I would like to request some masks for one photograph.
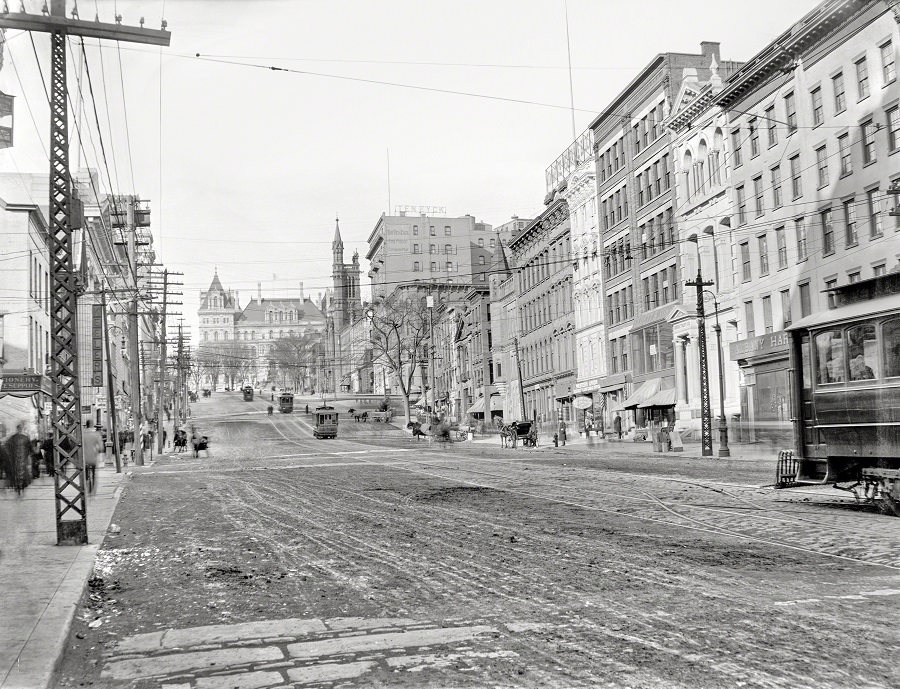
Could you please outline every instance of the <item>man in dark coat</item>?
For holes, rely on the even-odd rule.
[[[55,471],[53,453],[53,434],[50,430],[40,447],[44,462],[47,475],[51,477],[55,475]]]
[[[32,444],[28,436],[24,434],[25,423],[20,422],[15,433],[6,440],[6,450],[9,457],[8,462],[10,470],[10,484],[20,495],[31,482],[32,468]]]

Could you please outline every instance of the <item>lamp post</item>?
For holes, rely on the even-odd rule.
[[[730,450],[728,446],[728,438],[727,423],[725,413],[725,383],[723,349],[721,328],[719,321],[719,304],[714,293],[708,290],[704,290],[704,296],[708,295],[712,298],[715,310],[716,323],[713,327],[716,334],[717,342],[719,377],[720,419],[719,422],[719,446],[718,457],[730,457]]]

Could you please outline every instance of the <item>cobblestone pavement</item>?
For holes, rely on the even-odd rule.
[[[58,686],[190,689],[286,687],[887,687],[900,686],[900,668],[891,660],[900,616],[900,522],[828,493],[795,493],[788,504],[784,493],[763,487],[769,469],[637,456],[612,449],[511,452],[479,445],[428,446],[386,429],[356,430],[333,441],[313,441],[305,415],[269,417],[222,394],[199,406],[195,422],[214,437],[213,457],[169,456],[136,471],[114,518],[123,531],[104,542],[62,666]]]

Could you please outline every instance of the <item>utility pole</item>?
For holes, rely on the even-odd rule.
[[[72,251],[72,224],[73,194],[69,169],[69,159],[66,57],[66,40],[69,35],[166,46],[170,44],[170,33],[164,30],[154,30],[78,19],[76,12],[71,19],[66,18],[66,0],[50,0],[47,14],[39,14],[0,12],[0,28],[51,33],[50,134],[49,254],[52,274],[50,296],[51,375],[53,382],[52,408],[55,500],[57,537],[57,545],[82,545],[88,542],[86,503],[83,476],[80,393],[77,347],[76,279]]]
[[[520,391],[520,397],[522,412],[522,416],[523,420],[527,420],[527,415],[525,405],[524,387],[522,377],[521,362],[519,353],[518,338],[514,338],[514,343],[517,366],[517,372]]]
[[[139,350],[138,289],[136,250],[135,196],[126,196],[125,200],[126,208],[126,230],[127,251],[130,270],[130,277],[134,282],[134,291],[129,304],[128,325],[128,339],[130,378],[130,396],[131,400],[133,429],[135,443],[141,442],[142,416]],[[143,451],[135,454],[135,465],[143,465]]]
[[[158,406],[157,415],[157,453],[161,455],[164,450],[163,435],[163,431],[165,420],[164,407],[165,385],[166,338],[167,334],[166,327],[166,321],[168,282],[168,270],[163,270],[163,289],[162,306],[160,326],[160,349],[158,379],[158,389],[157,402]]]
[[[183,340],[182,323],[179,321],[178,328],[177,353],[176,367],[177,365],[176,378],[176,395],[179,399],[181,411],[185,419],[187,418],[186,391],[183,368],[184,360],[184,353]]]
[[[435,376],[435,348],[433,324],[434,296],[429,295],[426,302],[429,313],[429,330],[430,350],[429,373],[432,402],[431,407],[431,414],[436,416],[436,399]]]
[[[690,287],[696,287],[697,295],[697,315],[699,342],[699,357],[701,394],[702,438],[702,456],[713,456],[711,406],[709,390],[709,379],[703,293],[703,287],[715,284],[711,281],[703,281],[698,251],[698,270],[696,280],[684,283]]]
[[[107,373],[107,393],[108,401],[107,406],[109,418],[109,425],[108,427],[115,460],[116,472],[121,473],[122,469],[120,456],[115,403],[115,390],[112,369],[111,351],[109,341],[109,333],[106,296],[106,291],[102,289],[101,294],[102,317],[104,334],[104,341],[106,353]]]

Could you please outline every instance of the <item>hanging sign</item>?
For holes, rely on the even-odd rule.
[[[13,143],[13,126],[14,104],[14,96],[0,92],[0,149],[12,147]]]
[[[102,304],[92,304],[92,362],[91,385],[95,387],[103,387],[103,321]]]

